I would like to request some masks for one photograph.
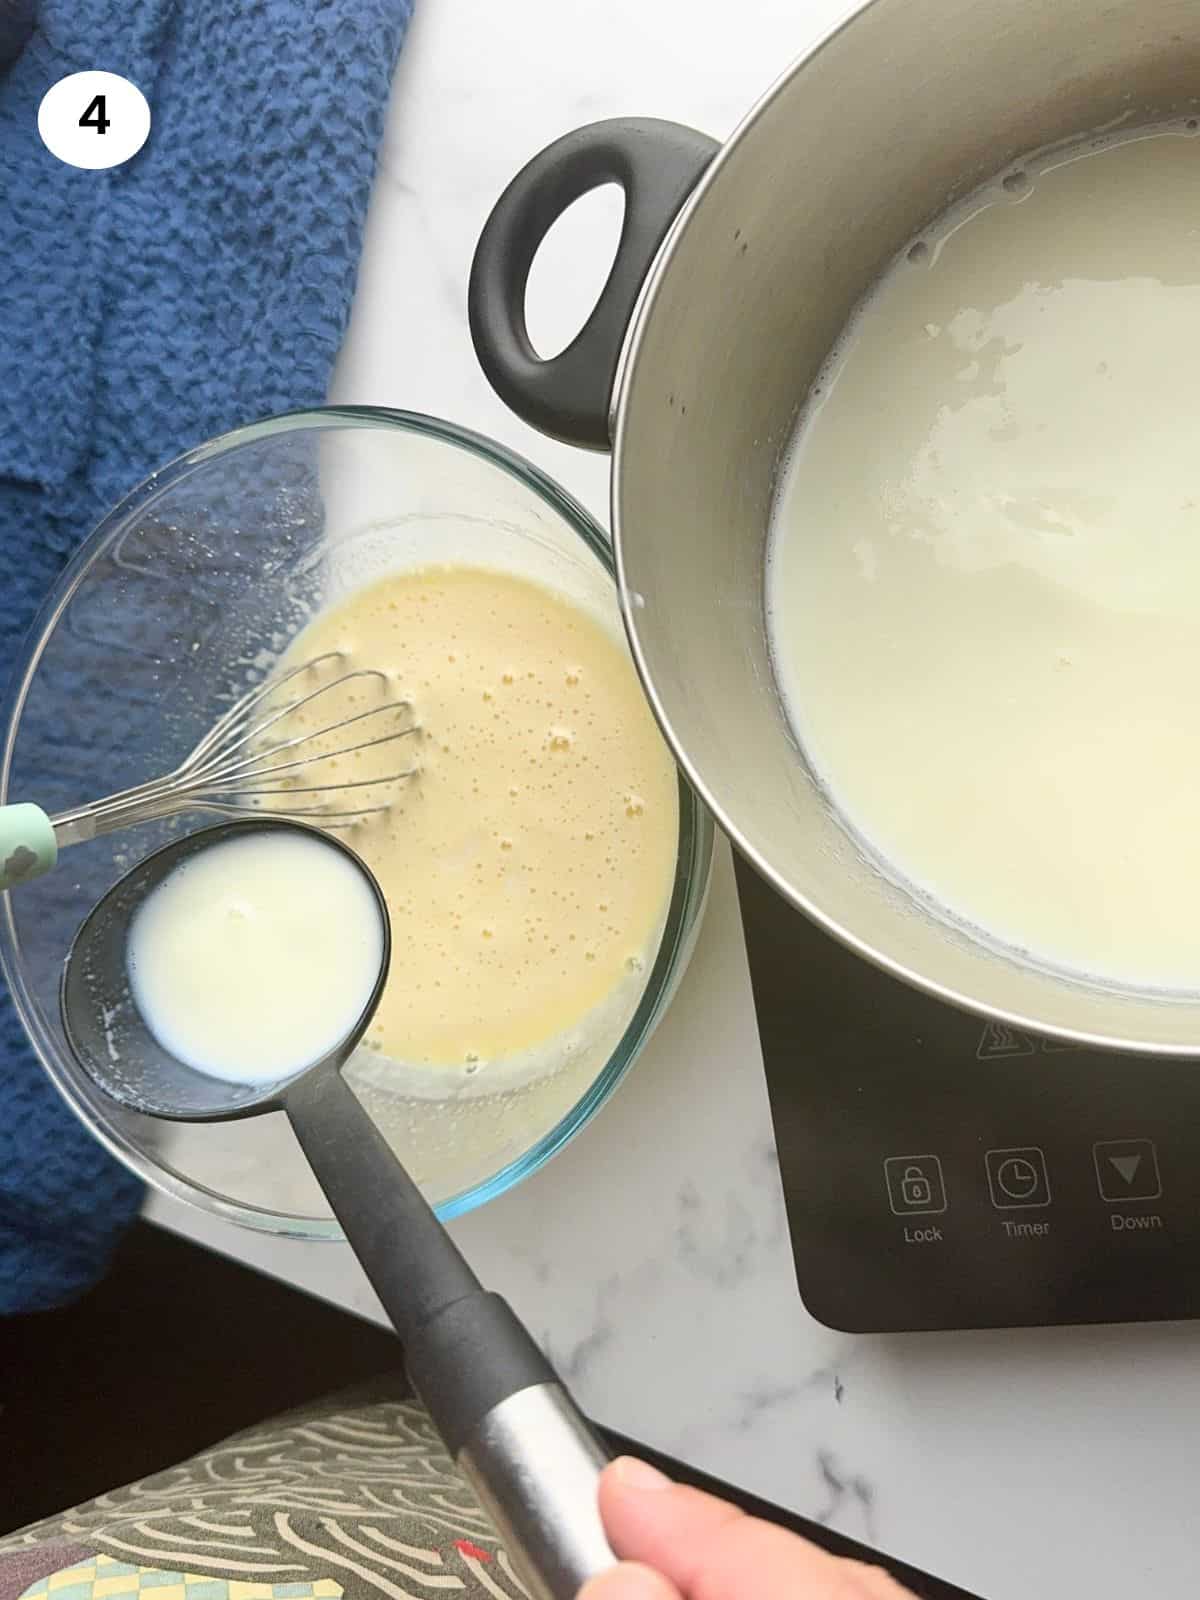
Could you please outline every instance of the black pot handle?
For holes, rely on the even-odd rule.
[[[690,128],[663,120],[622,118],[592,123],[563,136],[532,159],[505,189],[483,228],[472,263],[468,301],[471,334],[482,369],[502,399],[525,421],[565,442],[606,450],[609,446],[609,404],[622,346],[644,278],[677,212],[718,149],[716,141]],[[609,181],[619,184],[625,195],[625,212],[616,258],[595,308],[573,342],[553,359],[541,360],[529,340],[524,309],[528,276],[536,251],[555,220],[581,195]]]

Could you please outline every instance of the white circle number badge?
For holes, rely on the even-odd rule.
[[[49,151],[64,163],[83,169],[106,169],[125,163],[142,148],[150,131],[151,117],[149,105],[139,88],[123,76],[103,71],[82,71],[62,78],[43,95],[38,112],[38,132]]]

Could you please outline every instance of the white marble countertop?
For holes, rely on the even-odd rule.
[[[669,1016],[615,1100],[565,1152],[526,1184],[453,1227],[486,1282],[508,1295],[545,1342],[586,1408],[602,1421],[996,1600],[1048,1600],[1065,1594],[1123,1600],[1132,1592],[1191,1593],[1197,1541],[1193,1488],[1200,1451],[1200,1326],[859,1338],[829,1332],[806,1315],[795,1288],[730,862],[720,847],[711,906],[693,964]],[[465,297],[472,246],[495,195],[533,152],[571,126],[610,114],[665,115],[723,137],[778,72],[844,7],[836,0],[472,0],[421,0],[396,80],[351,328],[332,398],[426,410],[493,435],[535,460],[606,520],[607,461],[545,441],[509,414],[478,372],[466,328]],[[380,1321],[379,1307],[346,1247],[273,1241],[194,1214],[156,1195],[148,1208],[154,1219]],[[614,207],[588,203],[547,247],[548,271],[535,271],[530,318],[536,339],[572,332],[607,262]]]

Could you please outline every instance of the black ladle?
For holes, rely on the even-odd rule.
[[[485,1291],[340,1071],[367,1028],[383,990],[391,956],[387,907],[374,876],[346,844],[298,824],[264,819],[224,824],[188,835],[149,856],[114,885],[83,922],[65,962],[60,994],[64,1031],[80,1067],[103,1092],[135,1111],[177,1122],[225,1121],[283,1109],[339,1222],[404,1345],[408,1374],[448,1449],[476,1490],[535,1600],[572,1600],[584,1580],[615,1563],[597,1512],[597,1480],[607,1455],[550,1364],[504,1299]],[[375,892],[384,932],[380,971],[366,1008],[347,1036],[328,1055],[292,1076],[268,1085],[233,1084],[201,1074],[173,1057],[151,1034],[134,1003],[125,962],[130,921],[147,896],[176,866],[210,846],[254,830],[300,832],[340,851],[360,870]]]

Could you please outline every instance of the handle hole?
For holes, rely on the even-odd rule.
[[[593,189],[572,203],[553,224],[541,242],[531,267],[525,293],[525,317],[531,343],[543,361],[554,358],[572,342],[591,314],[607,282],[616,256],[625,210],[625,195],[619,184],[607,183]]]

